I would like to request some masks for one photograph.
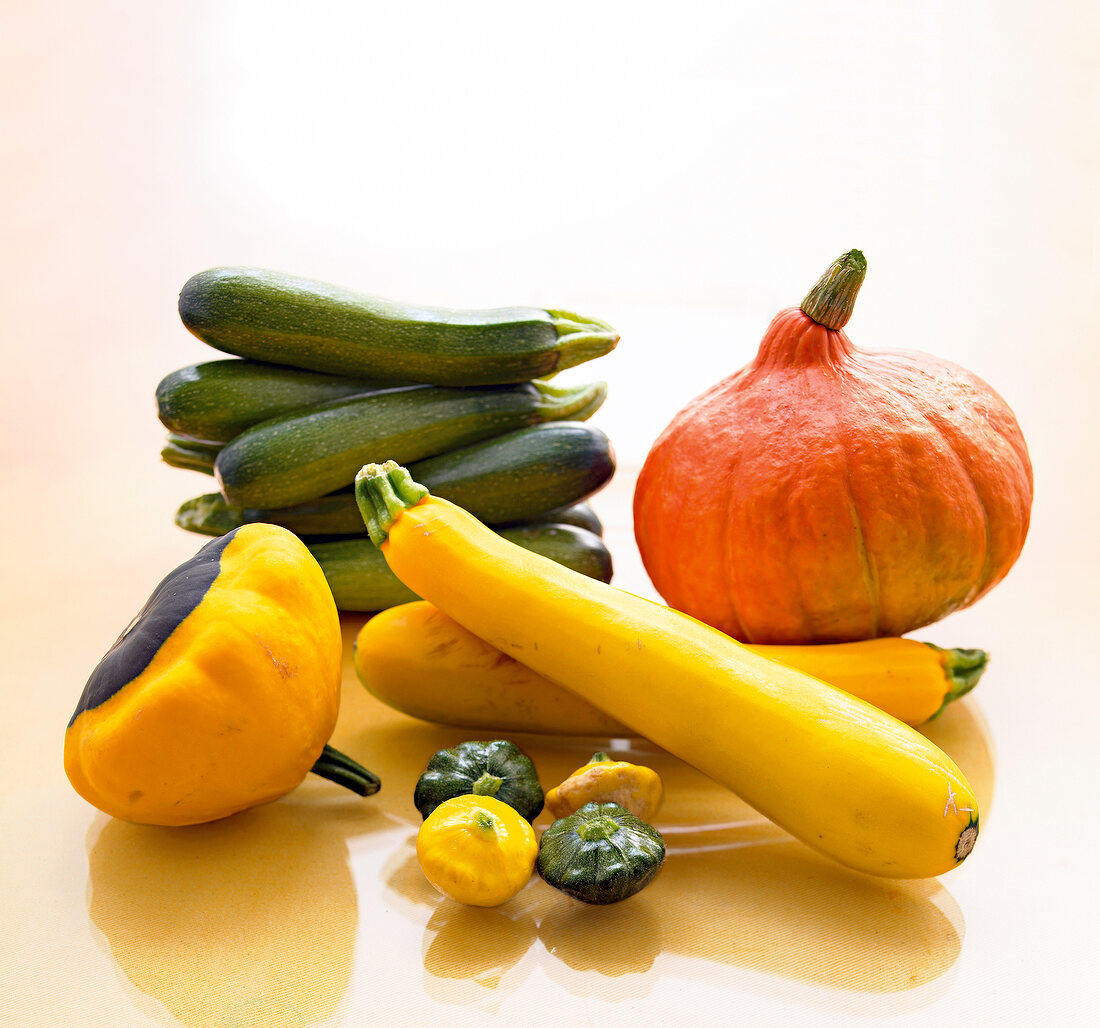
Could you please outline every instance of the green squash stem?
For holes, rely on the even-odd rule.
[[[610,816],[602,815],[584,821],[575,828],[576,834],[586,842],[591,842],[609,839],[619,831],[620,825]]]
[[[223,446],[219,444],[195,440],[170,432],[161,451],[161,459],[168,465],[187,470],[193,470],[213,475],[215,459]]]
[[[945,649],[926,643],[939,652],[948,688],[942,704],[932,718],[940,716],[947,705],[969,693],[978,683],[985,671],[989,661],[989,653],[979,649],[967,649],[963,648]]]
[[[559,310],[548,310],[552,324],[561,343],[558,348],[559,357],[554,372],[563,370],[603,355],[614,349],[620,338],[619,333],[609,324],[598,319],[585,317],[571,312]]]
[[[846,325],[851,316],[856,298],[865,278],[867,267],[866,259],[861,251],[853,249],[840,256],[825,272],[802,301],[801,310],[817,323],[829,329],[840,330]]]
[[[495,797],[499,791],[503,783],[503,779],[488,772],[483,772],[476,782],[474,782],[472,790],[474,795]]]
[[[342,786],[362,796],[372,795],[378,792],[381,786],[380,778],[345,754],[326,744],[321,755],[312,767],[311,772]]]
[[[370,464],[363,466],[356,476],[354,488],[355,498],[369,535],[375,546],[380,547],[387,537],[390,528],[403,510],[413,506],[428,495],[428,490],[414,481],[408,471],[393,460],[380,464]]]

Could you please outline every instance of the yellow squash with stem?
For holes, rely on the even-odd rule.
[[[629,727],[580,696],[560,686],[472,634],[432,604],[421,600],[395,606],[372,617],[358,632],[354,646],[354,664],[361,682],[377,699],[410,716],[459,727],[578,736],[625,737],[634,734]],[[795,668],[854,694],[911,725],[923,724],[976,685],[988,662],[988,654],[979,649],[946,649],[911,639],[892,637],[849,643],[800,646],[746,645],[749,650]]]
[[[467,794],[446,799],[428,815],[419,829],[416,844],[417,859],[426,877],[437,890],[456,901],[472,906],[498,906],[515,896],[531,879],[538,853],[538,845],[532,826],[511,806],[490,796]]]
[[[589,803],[615,803],[644,821],[651,822],[663,803],[663,784],[657,772],[650,768],[623,760],[614,760],[602,752],[597,752],[581,767],[545,796],[545,808],[557,819],[568,817]]]
[[[639,733],[738,793],[750,805],[809,845],[849,867],[875,875],[896,878],[929,878],[953,869],[970,854],[978,833],[978,803],[962,772],[946,754],[912,728],[846,692],[752,652],[720,632],[674,610],[581,576],[505,541],[455,505],[431,496],[394,462],[365,466],[356,477],[356,494],[368,531],[398,578],[484,640],[592,702]]]

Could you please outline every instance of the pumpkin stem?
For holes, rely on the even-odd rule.
[[[369,464],[362,467],[355,477],[354,495],[371,540],[378,548],[385,542],[390,528],[403,510],[416,504],[428,494],[428,490],[414,481],[408,471],[393,460],[380,464]]]
[[[610,762],[610,759],[607,754],[601,751],[592,755],[588,762],[590,764],[606,762]]]
[[[850,319],[856,298],[865,278],[867,266],[865,258],[861,251],[853,249],[840,256],[825,272],[805,297],[800,308],[811,319],[829,329],[836,330],[842,329]]]
[[[939,717],[948,704],[966,695],[977,685],[989,662],[989,653],[979,649],[943,649],[933,646],[940,654],[940,658],[949,687],[941,706],[931,718]]]
[[[321,755],[312,767],[311,771],[362,796],[367,796],[378,792],[381,786],[380,778],[345,754],[326,744]]]

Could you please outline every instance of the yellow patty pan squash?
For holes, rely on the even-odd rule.
[[[265,524],[249,524],[210,542],[162,581],[141,611],[93,670],[64,735],[64,767],[75,791],[103,812],[130,821],[162,825],[183,825],[211,821],[281,797],[299,784],[312,769],[364,795],[378,790],[378,778],[326,744],[337,722],[342,670],[342,644],[338,614],[324,575],[304,544],[288,530]]]
[[[467,905],[490,907],[500,905],[515,896],[531,878],[538,854],[538,845],[532,826],[511,806],[490,796],[467,794],[444,800],[424,820],[417,835],[416,848],[418,862],[429,882],[444,895]]]
[[[620,760],[613,760],[602,752],[597,752],[586,763],[546,795],[546,807],[556,819],[565,818],[589,803],[616,803],[644,821],[652,820],[660,808],[663,800],[663,784],[657,772],[647,767]]]

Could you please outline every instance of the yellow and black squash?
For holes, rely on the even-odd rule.
[[[130,821],[168,826],[208,822],[278,798],[296,787],[312,770],[365,796],[381,785],[372,773],[327,745],[338,715],[342,666],[342,645],[338,612],[323,574],[305,545],[287,529],[265,524],[249,524],[216,539],[168,575],[91,674],[67,728],[64,745],[64,769],[77,792],[104,813]]]

